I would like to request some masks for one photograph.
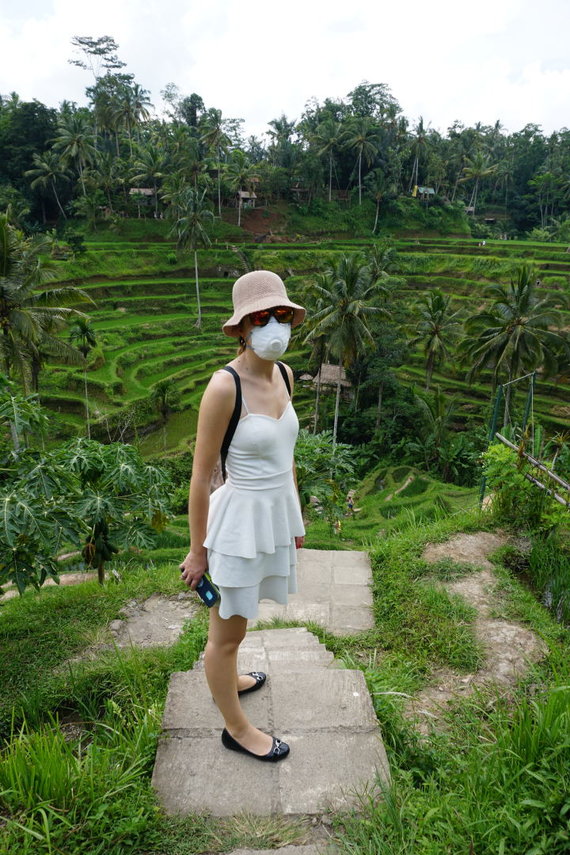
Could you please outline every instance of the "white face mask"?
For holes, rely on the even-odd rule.
[[[286,351],[291,335],[291,324],[280,323],[272,316],[266,326],[260,327],[253,327],[248,337],[248,345],[254,351],[256,355],[262,359],[275,361],[279,359]]]

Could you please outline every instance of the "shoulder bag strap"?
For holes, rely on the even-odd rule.
[[[276,363],[281,373],[283,378],[290,397],[291,397],[291,387],[289,377],[285,366],[282,362],[278,361]]]
[[[225,483],[226,478],[226,460],[229,448],[240,418],[242,406],[241,382],[238,373],[230,366],[224,366],[223,370],[225,370],[234,377],[236,389],[236,399],[234,409],[223,440],[221,448],[221,460],[222,476]]]

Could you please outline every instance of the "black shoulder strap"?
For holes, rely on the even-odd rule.
[[[289,377],[285,366],[282,362],[278,361],[276,363],[281,373],[283,378],[290,397],[291,397],[291,387]]]
[[[236,388],[236,399],[234,409],[223,440],[221,450],[221,461],[222,475],[224,482],[226,479],[226,468],[225,464],[229,448],[240,418],[242,406],[241,382],[238,373],[230,366],[224,366],[224,370],[233,375]]]

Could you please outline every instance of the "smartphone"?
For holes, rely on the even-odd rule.
[[[205,573],[195,589],[197,593],[208,608],[213,606],[220,600],[220,593],[218,588],[212,581],[208,573]]]

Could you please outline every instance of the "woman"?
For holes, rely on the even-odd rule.
[[[256,617],[259,599],[269,598],[285,605],[288,593],[296,591],[296,549],[303,545],[304,529],[295,479],[293,452],[299,424],[290,399],[293,377],[290,369],[277,361],[287,348],[292,328],[304,321],[305,309],[289,300],[281,278],[270,271],[253,271],[236,280],[232,294],[234,314],[223,326],[224,333],[240,339],[239,356],[228,365],[239,377],[223,369],[213,375],[201,401],[189,498],[191,549],[181,566],[183,581],[194,590],[207,570],[220,591],[219,605],[210,608],[210,627],[205,653],[205,671],[210,690],[226,724],[221,737],[225,747],[271,763],[288,756],[289,745],[264,733],[250,723],[240,705],[239,696],[260,689],[267,679],[264,673],[237,674],[237,650],[246,633],[247,620]],[[235,405],[238,379],[241,386],[242,411],[227,454],[228,480],[210,496],[210,484]]]

